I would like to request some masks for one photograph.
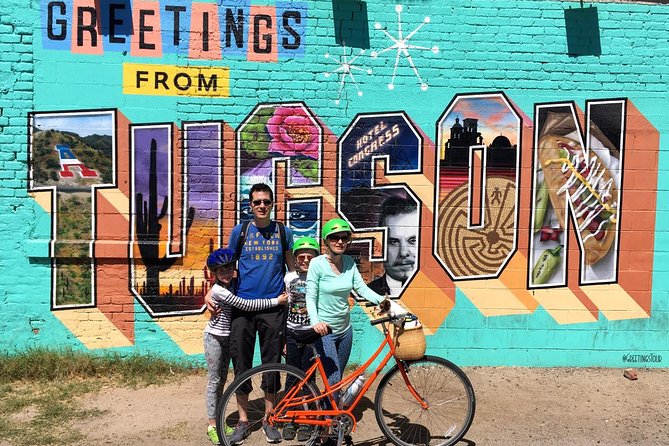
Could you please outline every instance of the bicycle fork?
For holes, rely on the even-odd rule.
[[[428,410],[429,406],[428,402],[417,392],[410,381],[408,376],[406,372],[406,368],[409,367],[404,361],[398,361],[398,365],[400,372],[407,387],[412,395],[418,402],[424,410]]]

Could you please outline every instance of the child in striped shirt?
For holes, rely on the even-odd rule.
[[[276,298],[251,300],[238,297],[230,291],[235,273],[235,256],[233,251],[229,249],[217,249],[210,254],[207,259],[207,267],[214,274],[216,281],[211,290],[211,298],[217,306],[219,311],[212,315],[204,330],[204,351],[207,364],[208,378],[206,393],[206,399],[208,422],[207,435],[214,445],[219,445],[220,441],[216,429],[215,410],[227,376],[230,362],[229,345],[231,310],[232,306],[245,311],[256,311],[287,303],[287,297],[285,293]],[[231,433],[232,429],[225,426],[227,436]]]

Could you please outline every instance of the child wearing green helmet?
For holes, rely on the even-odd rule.
[[[308,269],[312,259],[320,254],[320,248],[318,242],[314,239],[310,237],[301,237],[293,245],[292,250],[295,260],[295,271],[289,272],[284,279],[286,291],[288,295],[288,304],[287,327],[294,329],[309,326],[310,322],[306,306],[306,282]],[[293,364],[299,368],[301,364]]]
[[[295,271],[289,272],[284,279],[286,292],[288,297],[286,341],[286,363],[307,371],[312,361],[311,352],[305,344],[298,343],[293,334],[293,330],[310,326],[310,321],[306,306],[306,284],[307,274],[311,260],[320,254],[320,247],[318,241],[310,237],[301,237],[293,243],[292,250],[295,260]],[[301,424],[296,431],[294,425],[288,423],[283,430],[283,438],[290,441],[297,436],[298,441],[306,441],[311,437],[313,426]],[[286,384],[286,390],[294,384],[294,377],[288,377]]]
[[[325,247],[324,254],[312,260],[307,276],[307,285],[306,300],[308,312],[314,330],[322,336],[315,344],[323,363],[330,385],[340,381],[350,355],[353,335],[350,320],[349,296],[352,290],[365,299],[376,304],[382,303],[384,297],[371,290],[364,282],[352,257],[344,254],[351,241],[352,228],[344,219],[334,218],[323,224],[322,236]],[[328,326],[332,328],[332,333],[328,335]]]

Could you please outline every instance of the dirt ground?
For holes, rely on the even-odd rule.
[[[476,414],[473,424],[461,445],[625,445],[669,445],[669,369],[639,369],[636,381],[625,379],[622,369],[545,369],[476,367],[464,369],[471,380],[476,392]],[[135,389],[117,388],[103,388],[99,394],[87,396],[84,406],[108,411],[103,417],[76,422],[76,427],[88,438],[81,444],[136,445],[210,445],[205,433],[204,395],[205,376],[197,375],[172,384]],[[355,445],[372,446],[388,444],[376,424],[371,401],[362,401],[369,407],[361,416],[353,436]]]

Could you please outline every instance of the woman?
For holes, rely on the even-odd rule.
[[[352,232],[350,225],[344,220],[336,218],[325,223],[322,230],[322,236],[325,247],[325,253],[311,260],[307,276],[307,287],[306,296],[307,310],[315,331],[323,336],[315,345],[320,355],[330,384],[335,384],[341,380],[350,355],[352,343],[352,328],[350,322],[349,296],[352,290],[365,299],[379,305],[384,298],[367,287],[362,278],[353,259],[344,253],[350,244]],[[328,326],[332,328],[332,334],[328,334]]]

